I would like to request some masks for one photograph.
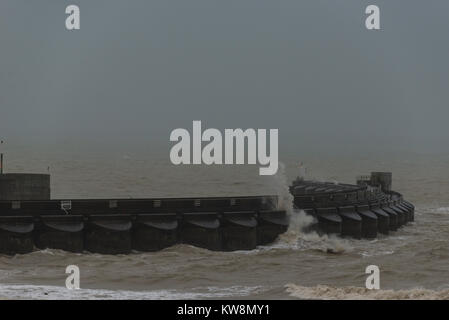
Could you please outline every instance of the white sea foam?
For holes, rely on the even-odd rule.
[[[52,286],[22,285],[13,284],[11,285],[0,285],[0,300],[5,299],[24,299],[29,300],[34,299],[57,300],[66,300],[70,299],[81,300],[98,300],[102,299],[113,300],[129,299],[134,300],[160,300],[201,299],[221,298],[232,297],[242,297],[259,293],[264,291],[263,287],[257,286],[252,287],[244,286],[220,287],[211,287],[193,288],[188,291],[184,291],[172,289],[166,290],[139,291],[117,290],[91,289],[68,290],[64,287]]]
[[[292,296],[301,299],[337,300],[420,300],[449,300],[449,290],[443,290],[439,291],[420,288],[401,290],[371,290],[360,287],[337,287],[322,285],[311,287],[307,287],[294,284],[286,284],[286,291]]]
[[[352,249],[349,245],[347,241],[333,236],[323,235],[319,235],[315,232],[304,232],[304,230],[316,222],[315,218],[306,214],[303,210],[298,210],[293,207],[293,197],[289,190],[289,185],[285,170],[285,165],[280,161],[278,172],[274,177],[274,181],[279,201],[278,207],[281,209],[286,210],[290,221],[287,232],[281,235],[276,243],[271,247],[278,248],[309,249],[314,249],[330,253],[341,253]]]
[[[449,214],[449,207],[438,207],[440,208],[431,209],[431,212],[436,213],[445,214]]]

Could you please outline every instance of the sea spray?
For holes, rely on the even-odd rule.
[[[347,242],[335,236],[320,235],[313,231],[305,232],[311,225],[317,223],[315,218],[307,214],[303,211],[294,207],[294,196],[290,193],[288,180],[284,163],[279,162],[279,168],[277,173],[273,177],[275,190],[278,197],[278,209],[286,210],[289,220],[289,226],[287,231],[279,237],[278,244],[285,244],[295,249],[314,249],[329,253],[340,253],[351,250],[351,248]]]
[[[274,175],[275,190],[276,190],[278,198],[278,209],[286,210],[290,222],[289,225],[289,231],[294,231],[292,232],[298,233],[302,232],[306,228],[316,221],[312,216],[308,216],[303,210],[299,210],[294,208],[294,196],[290,193],[288,179],[285,170],[285,164],[281,162],[279,164],[279,169],[276,175]]]
[[[316,222],[315,221],[315,218],[307,215],[303,210],[299,210],[294,208],[294,196],[290,193],[288,179],[286,173],[285,164],[279,161],[279,168],[277,173],[274,177],[274,186],[277,193],[278,199],[278,209],[286,210],[289,220],[289,227],[287,231],[284,235],[284,238],[292,238],[296,239],[298,234],[301,234],[305,228]]]
[[[290,193],[289,189],[289,185],[285,171],[285,166],[283,162],[279,162],[279,168],[276,174],[274,175],[272,180],[276,191],[276,195],[278,196],[278,209],[286,210],[290,218],[293,211],[293,202],[294,198],[292,194]]]

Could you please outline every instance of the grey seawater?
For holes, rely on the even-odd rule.
[[[382,170],[393,171],[394,188],[416,205],[415,222],[386,237],[382,236],[374,240],[355,240],[323,237],[300,233],[300,225],[305,223],[304,217],[294,215],[289,231],[272,244],[249,251],[227,252],[214,252],[185,245],[178,245],[159,252],[112,256],[87,253],[76,254],[50,249],[12,257],[0,256],[0,299],[249,299],[449,299],[449,187],[449,155],[403,154],[372,154],[361,156],[329,155],[286,155],[281,160],[285,165],[276,177],[260,177],[256,166],[174,166],[169,163],[167,155],[154,155],[150,151],[124,152],[92,150],[32,149],[28,148],[9,149],[7,167],[8,172],[46,172],[49,165],[52,176],[53,198],[76,198],[202,196],[277,194],[285,196],[288,181],[294,179],[299,159],[307,164],[309,177],[321,180],[353,182],[356,175]],[[381,272],[381,290],[371,291],[365,289],[365,267],[371,264],[379,265]],[[71,264],[79,265],[81,272],[81,290],[66,290],[65,285],[65,267]]]

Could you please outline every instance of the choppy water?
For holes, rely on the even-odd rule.
[[[359,241],[300,234],[298,225],[304,221],[299,217],[287,232],[276,243],[253,250],[228,253],[214,252],[185,245],[180,245],[155,253],[138,253],[114,256],[94,254],[76,254],[55,250],[45,250],[12,257],[0,256],[0,298],[81,299],[181,299],[255,298],[280,299],[392,299],[449,299],[449,177],[449,155],[401,154],[376,154],[351,157],[342,155],[326,156],[295,155],[284,156],[285,176],[259,177],[257,167],[236,166],[230,167],[175,167],[170,165],[167,158],[153,155],[149,152],[62,152],[24,149],[9,150],[7,170],[19,172],[44,172],[51,166],[53,198],[200,196],[285,193],[286,181],[294,179],[297,159],[304,161],[309,166],[309,176],[319,179],[353,182],[357,175],[379,170],[393,171],[394,188],[416,205],[415,222],[386,237]],[[364,289],[366,265],[377,264],[381,271],[381,290],[375,292]],[[65,267],[71,264],[79,265],[81,272],[81,290],[71,291],[65,288]]]

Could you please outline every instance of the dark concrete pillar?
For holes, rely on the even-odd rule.
[[[50,200],[50,175],[46,174],[0,174],[0,200]]]

